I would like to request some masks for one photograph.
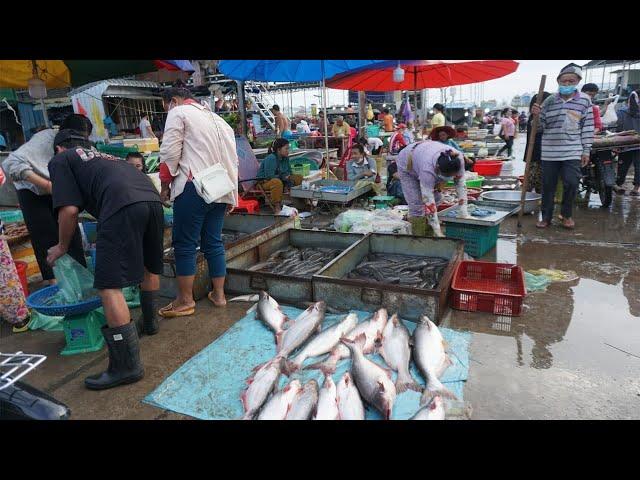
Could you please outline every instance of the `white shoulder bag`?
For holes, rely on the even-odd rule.
[[[212,203],[234,191],[237,187],[232,181],[228,173],[222,164],[219,163],[193,174],[193,183],[199,196],[208,204]],[[221,147],[223,144],[220,135],[219,127],[212,113],[211,117],[219,138]]]

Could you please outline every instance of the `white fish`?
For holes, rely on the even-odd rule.
[[[302,386],[298,380],[293,380],[281,390],[275,393],[268,401],[262,409],[258,417],[258,420],[284,420],[289,412],[293,402],[297,395],[302,390]]]
[[[308,340],[314,331],[320,331],[325,312],[325,301],[320,301],[309,307],[303,312],[291,323],[286,330],[281,331],[276,335],[277,355],[285,358]]]
[[[365,420],[365,409],[359,392],[349,372],[346,372],[339,381],[337,387],[337,400],[340,420]]]
[[[254,294],[250,295],[244,295],[236,297],[233,298],[228,301],[230,302],[235,302],[239,301],[248,302],[258,302],[260,298],[260,294]]]
[[[339,342],[342,337],[355,328],[358,321],[357,313],[349,313],[342,321],[326,329],[311,339],[296,357],[286,362],[285,373],[288,375],[300,369],[302,365],[307,358],[322,355],[330,352]]]
[[[412,376],[409,369],[411,353],[410,346],[410,335],[408,330],[395,313],[387,323],[383,332],[383,342],[379,352],[390,367],[398,372],[396,383],[396,392],[399,394],[409,389],[420,392],[423,389],[416,382]]]
[[[325,380],[319,394],[317,409],[313,420],[338,420],[340,415],[338,407],[337,388],[330,375],[325,375]]]
[[[278,341],[278,335],[282,333],[285,322],[289,322],[289,319],[282,311],[279,305],[268,293],[261,291],[259,295],[260,298],[257,304],[256,314],[256,318],[263,321],[266,324],[272,329],[273,329],[276,335],[276,344]]]
[[[283,362],[281,358],[276,358],[254,368],[254,374],[247,380],[248,388],[242,393],[241,398],[245,412],[243,419],[252,419],[274,389],[280,376]]]
[[[386,420],[390,420],[396,396],[396,390],[391,375],[391,371],[384,368],[372,361],[366,358],[362,350],[366,340],[364,334],[360,334],[354,341],[343,338],[341,341],[350,349],[352,358],[351,373],[357,387],[365,401],[381,412]]]
[[[414,416],[409,419],[411,420],[445,420],[445,414],[444,401],[440,395],[436,395],[431,398],[430,402],[425,405],[419,409]]]
[[[383,308],[375,312],[371,318],[360,323],[344,337],[352,341],[363,332],[366,338],[363,351],[366,354],[372,353],[379,344],[382,339],[382,333],[387,323],[388,317],[387,310]],[[311,365],[306,368],[315,369],[320,369],[326,373],[334,373],[339,360],[350,357],[350,351],[346,346],[340,343],[332,349],[328,358],[324,361]]]
[[[416,328],[413,334],[413,357],[415,362],[427,383],[423,398],[427,398],[438,394],[446,398],[457,399],[455,395],[443,386],[439,378],[452,362],[445,352],[446,343],[443,338],[441,333],[438,328],[428,317],[423,315],[420,323]]]
[[[319,391],[317,380],[311,380],[305,384],[303,388],[294,399],[292,406],[286,417],[286,420],[309,420],[314,413],[317,407],[319,394],[318,389]]]

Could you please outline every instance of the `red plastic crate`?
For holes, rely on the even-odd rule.
[[[238,201],[238,205],[234,208],[234,212],[240,212],[255,213],[259,212],[259,201],[250,199],[247,200],[239,197]]]
[[[523,299],[526,295],[526,289],[523,269],[517,265],[486,262],[462,261],[455,271],[451,286],[452,291],[451,300],[451,307],[458,310],[487,312],[498,315],[517,316],[521,315]]]
[[[502,161],[478,161],[473,165],[473,170],[480,175],[493,176],[500,175],[503,163]]]

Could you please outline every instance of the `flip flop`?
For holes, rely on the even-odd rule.
[[[570,219],[565,219],[562,224],[563,228],[571,230],[575,228],[575,223]],[[568,221],[572,222],[569,224],[565,223]]]
[[[213,292],[209,292],[207,296],[207,298],[215,305],[213,306],[221,308],[227,305],[226,300],[224,304],[220,304],[213,299],[211,295],[212,295]]]
[[[165,318],[171,318],[187,316],[193,315],[195,312],[195,306],[185,310],[179,311],[174,310],[173,302],[162,308],[158,311],[158,315],[159,315]]]
[[[29,321],[28,321],[21,326],[13,326],[12,331],[14,333],[21,333],[25,332],[29,330],[29,328],[30,318]]]
[[[541,221],[536,224],[536,228],[543,229],[547,228],[550,226],[550,222],[545,221]]]

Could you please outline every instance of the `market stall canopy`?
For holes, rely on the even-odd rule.
[[[437,88],[481,82],[502,77],[514,72],[518,67],[519,63],[512,60],[398,60],[362,67],[354,71],[338,74],[325,82],[328,88],[358,91],[378,91],[414,90],[430,88]],[[399,64],[405,71],[403,82],[394,82],[393,70],[397,68]]]
[[[95,81],[156,71],[163,69],[178,71],[193,72],[194,68],[188,60],[35,60],[39,77],[44,80],[47,88],[59,88],[83,85]],[[0,87],[23,89],[27,88],[29,79],[33,78],[33,60],[0,60]]]
[[[328,60],[222,60],[219,64],[219,71],[229,78],[242,81],[247,80],[281,82],[306,82],[319,81],[347,71],[383,63],[381,60]]]

